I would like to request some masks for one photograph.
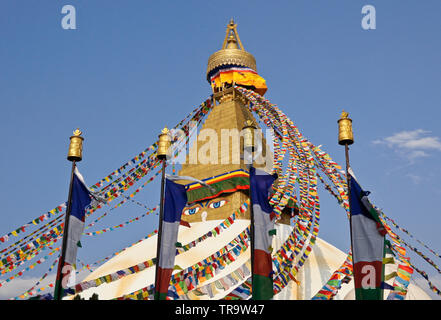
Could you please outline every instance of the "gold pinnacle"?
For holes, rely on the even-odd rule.
[[[343,110],[341,114],[341,118],[339,119],[348,119],[349,114]]]

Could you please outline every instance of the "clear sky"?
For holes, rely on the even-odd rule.
[[[439,200],[441,196],[441,110],[441,19],[441,2],[437,0],[413,1],[340,0],[336,1],[182,1],[42,1],[2,0],[0,4],[0,167],[2,171],[0,190],[1,236],[66,201],[71,163],[66,160],[69,137],[77,126],[84,132],[84,159],[78,166],[90,186],[153,143],[164,124],[172,127],[210,95],[211,89],[204,77],[209,54],[220,49],[229,19],[234,17],[244,48],[256,57],[259,74],[266,79],[269,88],[266,97],[281,108],[313,144],[321,145],[337,163],[344,164],[344,150],[337,142],[337,120],[343,108],[351,114],[356,142],[350,149],[351,164],[362,186],[371,192],[371,200],[388,215],[436,251],[441,252]],[[140,239],[157,226],[157,216],[152,216],[124,228],[98,236],[85,238],[78,256],[83,261],[91,263]],[[329,195],[321,191],[321,228],[319,236],[347,253],[349,247],[349,226],[344,212]],[[114,226],[144,213],[144,208],[129,203],[123,208],[115,210],[91,230]],[[368,3],[376,7],[376,30],[363,30],[361,8]],[[63,5],[75,5],[77,30],[64,30],[61,25]],[[159,202],[158,183],[137,196],[137,200],[151,207]],[[434,277],[434,282],[441,289],[440,275],[419,257],[412,256],[415,263]],[[46,264],[23,276],[28,285],[50,267]],[[0,288],[0,297],[9,297],[4,288]],[[438,265],[441,260],[424,251]]]

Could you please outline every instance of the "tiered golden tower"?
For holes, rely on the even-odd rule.
[[[248,171],[247,164],[244,160],[243,147],[243,134],[238,141],[227,135],[239,131],[251,121],[256,125],[257,122],[249,110],[247,99],[235,89],[232,84],[225,83],[222,88],[213,90],[214,105],[198,134],[197,142],[190,146],[189,154],[179,173],[180,176],[190,176],[202,180],[237,170],[243,170]],[[228,25],[222,49],[211,55],[208,61],[207,78],[210,82],[209,75],[218,68],[224,66],[234,66],[247,67],[256,70],[256,62],[254,57],[249,53],[245,51],[239,37],[236,25],[232,19]],[[188,222],[198,222],[206,220],[215,220],[227,218],[249,198],[248,190],[242,190],[229,193],[224,193],[214,199],[195,205],[190,204],[187,208],[193,209],[196,213],[192,215],[184,215],[182,219]],[[269,159],[266,154],[271,152],[263,138],[261,157],[254,163],[254,167],[267,168],[272,168],[272,161],[269,165],[265,162]],[[211,159],[216,161],[208,163],[194,162],[195,155],[206,155],[207,149],[214,150],[206,147],[211,142],[215,144],[217,150]],[[211,137],[204,132],[215,133],[218,141],[208,141]],[[237,218],[244,219],[250,219],[249,210]],[[222,203],[222,207],[214,208],[209,204],[216,201]],[[289,224],[289,218],[285,217],[284,222]]]

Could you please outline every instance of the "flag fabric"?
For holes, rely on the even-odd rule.
[[[92,200],[91,192],[86,185],[82,176],[77,168],[75,168],[72,190],[71,210],[69,220],[69,226],[66,251],[65,256],[65,264],[74,265],[76,262],[77,250],[79,246],[81,236],[84,230],[85,222],[86,209],[90,204]]]
[[[351,225],[352,248],[353,258],[353,269],[356,300],[383,300],[383,292],[382,285],[384,274],[383,260],[385,249],[385,236],[386,232],[379,218],[377,210],[371,204],[367,196],[370,192],[364,192],[350,171],[350,203]]]
[[[274,229],[274,222],[271,214],[273,210],[269,202],[268,198],[271,186],[277,178],[277,174],[270,175],[261,170],[257,170],[253,167],[250,167],[250,192],[254,218],[254,254],[252,276],[252,282],[253,286],[252,293],[253,300],[268,300],[273,298],[273,282],[272,275],[273,273],[271,252],[272,236]]]
[[[247,67],[231,66],[226,66],[228,67],[221,68],[210,77],[210,81],[212,88],[222,88],[225,83],[230,83],[228,84],[236,83],[236,84],[254,88],[256,92],[263,96],[267,90],[266,82],[257,72],[252,69]]]
[[[166,179],[164,201],[164,213],[161,234],[160,253],[156,278],[155,300],[165,300],[167,295],[172,273],[174,268],[174,264],[176,252],[176,245],[178,233],[182,212],[187,202],[186,186],[175,183],[168,179]]]
[[[86,209],[90,204],[92,200],[92,193],[88,188],[82,176],[77,167],[75,167],[72,183],[72,189],[70,211],[66,242],[66,249],[64,257],[64,265],[61,266],[62,288],[60,288],[58,284],[55,291],[62,290],[66,293],[67,286],[69,281],[70,275],[76,262],[77,250],[80,245],[80,239],[84,229],[85,223]]]

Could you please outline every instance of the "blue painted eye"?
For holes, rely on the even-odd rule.
[[[193,207],[195,208],[191,208],[184,211],[184,215],[192,215],[198,212],[200,208],[201,207]]]
[[[212,202],[209,204],[209,208],[213,208],[214,209],[219,208],[225,205],[227,201],[225,200],[222,200],[218,201]]]

